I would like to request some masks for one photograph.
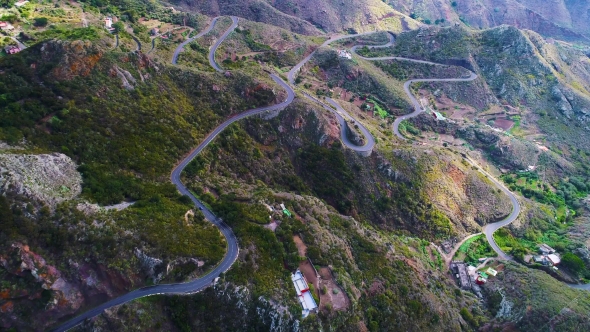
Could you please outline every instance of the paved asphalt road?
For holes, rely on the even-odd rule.
[[[290,70],[288,74],[288,80],[290,84],[294,84],[295,78],[299,71],[315,54],[317,50],[316,49],[299,63]],[[327,46],[332,43],[338,41],[345,39],[353,38],[366,35],[374,34],[376,32],[368,32],[366,33],[357,34],[349,35],[339,35],[332,37],[324,42],[319,48]],[[386,47],[389,45],[382,45],[382,47]]]
[[[52,331],[67,331],[85,320],[101,314],[105,309],[128,302],[142,297],[159,294],[189,294],[198,292],[207,287],[222,273],[228,270],[237,258],[239,250],[237,239],[229,226],[216,216],[185,187],[181,180],[181,174],[184,168],[209,144],[226,128],[233,123],[253,115],[279,110],[291,104],[295,96],[293,89],[277,75],[271,74],[273,80],[287,91],[287,98],[280,104],[248,110],[225,121],[217,127],[194,149],[174,168],[171,174],[171,181],[177,188],[181,194],[189,196],[193,202],[203,213],[206,219],[218,227],[225,238],[227,246],[226,255],[217,267],[206,275],[196,280],[178,284],[163,284],[141,288],[111,300],[82,314],[59,326]],[[226,38],[229,33],[225,33],[223,38]],[[208,30],[214,25],[213,21]]]
[[[53,331],[67,331],[85,320],[101,314],[104,310],[142,297],[159,294],[189,294],[198,292],[212,284],[219,275],[229,269],[237,258],[239,250],[237,240],[230,227],[217,217],[205,206],[182,184],[180,175],[185,167],[210,143],[226,128],[233,123],[253,115],[282,109],[291,104],[295,96],[294,90],[277,75],[271,74],[271,78],[288,92],[286,100],[279,104],[248,110],[227,120],[216,128],[174,168],[171,174],[171,180],[182,194],[190,197],[193,202],[204,214],[206,219],[218,227],[224,236],[227,244],[227,251],[223,260],[215,269],[199,279],[184,283],[176,284],[163,284],[141,288],[109,301],[80,315],[58,327]],[[489,224],[483,229],[488,241],[494,250],[504,259],[511,259],[511,257],[504,253],[495,242],[492,236],[494,231],[513,222],[520,213],[520,206],[516,197],[500,183],[471,160],[467,159],[473,164],[493,182],[506,194],[510,197],[514,209],[509,216],[500,222]],[[306,94],[307,97],[319,103],[337,115],[339,121],[343,121],[345,116],[358,124],[367,139],[367,143],[362,147],[357,146],[350,142],[342,129],[342,141],[351,144],[355,150],[372,148],[375,144],[372,135],[333,100],[327,97],[327,101],[335,107],[336,111],[310,95]],[[407,81],[404,85],[404,89],[414,104],[415,112],[400,118],[404,119],[418,115],[422,112],[421,106],[409,90],[410,83],[419,82],[453,82],[472,81],[478,77],[472,72],[469,78],[443,79],[419,79]],[[232,17],[233,24],[215,44],[209,56],[210,63],[217,71],[223,71],[214,61],[214,52],[228,35],[236,28],[238,20],[236,17]],[[196,36],[182,43],[175,51],[172,63],[176,63],[180,49],[191,41],[209,32],[215,24],[219,17],[215,17],[207,29]],[[313,52],[291,70],[288,77],[290,83],[293,84],[295,75],[302,66],[312,57],[315,52]],[[433,64],[437,64],[424,61],[394,57],[379,58],[384,61],[392,59]],[[323,46],[338,40],[364,35],[344,35],[326,41]],[[573,288],[590,290],[590,285],[568,285]],[[381,46],[385,47],[391,45],[392,41],[387,44]],[[341,122],[341,129],[346,127]],[[399,131],[395,134],[399,136]]]
[[[223,69],[216,63],[215,59],[215,55],[218,48],[222,43],[229,35],[238,25],[238,18],[234,16],[231,17],[232,21],[232,24],[225,32],[216,42],[211,48],[209,54],[209,62],[212,67],[219,72],[223,72]]]
[[[475,73],[471,72],[470,76],[466,78],[433,79],[415,79],[409,80],[404,83],[404,90],[410,99],[415,110],[415,111],[409,114],[401,116],[396,118],[393,125],[393,130],[396,136],[402,139],[406,139],[399,131],[399,126],[402,121],[415,117],[424,112],[419,102],[411,92],[410,87],[413,83],[420,82],[466,82],[475,80],[478,77]],[[404,58],[394,57],[385,57],[381,60],[393,60],[411,61],[416,62],[419,60],[413,60]],[[427,62],[421,61],[421,63],[425,63],[429,64],[440,65],[431,62]]]
[[[136,46],[136,51],[141,51],[142,47],[142,45],[138,38],[132,35],[131,34],[132,39],[136,42],[137,48]]]
[[[213,18],[209,26],[204,30],[198,34],[188,39],[179,45],[174,52],[172,60],[172,64],[177,64],[178,57],[180,53],[186,45],[199,38],[209,33],[214,27],[220,17],[217,17]]]
[[[375,145],[375,141],[373,136],[363,124],[359,122],[354,118],[335,101],[331,98],[326,98],[326,101],[334,107],[336,108],[336,110],[330,109],[337,117],[339,121],[341,129],[341,139],[346,146],[355,151],[363,153],[364,152],[370,154],[372,150]],[[345,117],[350,121],[357,125],[360,130],[365,138],[365,143],[363,146],[359,146],[352,142],[348,137],[346,132],[347,124]]]

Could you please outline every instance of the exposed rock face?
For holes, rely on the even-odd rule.
[[[57,267],[49,264],[45,258],[30,249],[28,245],[14,243],[6,246],[0,255],[0,271],[6,284],[0,285],[0,329],[33,330],[42,331],[64,317],[74,314],[83,307],[87,305],[93,305],[126,292],[135,285],[140,284],[142,280],[136,275],[124,275],[102,265],[91,262],[76,262],[71,259],[66,263]],[[22,320],[25,315],[32,320]]]
[[[43,291],[51,291],[51,296],[42,315],[56,319],[75,312],[80,308],[84,301],[81,291],[77,286],[70,283],[62,276],[62,273],[53,266],[49,265],[42,257],[31,251],[28,246],[18,243],[11,245],[12,250],[0,256],[0,266],[4,268],[8,273],[19,277],[28,278],[32,277],[34,281],[40,287],[19,290],[8,294],[2,294],[0,301],[10,300],[2,305],[6,311],[12,306],[7,304],[17,299],[23,298],[27,298],[31,300],[41,298]],[[7,317],[0,322],[3,326],[10,326],[11,318]]]
[[[53,154],[31,155],[5,154],[0,154],[0,192],[11,191],[26,196],[32,199],[38,200],[52,207],[64,201],[72,199],[81,194],[81,186],[82,180],[81,176],[77,171],[77,166],[70,158],[62,154],[55,153]]]
[[[151,257],[144,253],[140,249],[136,248],[135,253],[136,257],[138,258],[143,269],[145,270],[148,277],[152,278],[153,282],[157,283],[161,280],[164,275],[164,271],[158,271],[162,269],[163,261],[157,258]]]
[[[57,80],[70,80],[77,76],[88,76],[92,70],[105,53],[89,41],[78,41],[70,42],[53,40],[43,44],[40,49],[41,53],[41,58],[43,62],[48,62],[59,61],[59,65],[54,67],[52,74]]]

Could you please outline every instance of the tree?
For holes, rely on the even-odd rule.
[[[115,23],[111,26],[115,29],[114,32],[118,34],[119,33],[125,30],[125,25],[121,22],[119,21]]]
[[[0,0],[0,6],[7,8],[9,8],[13,6],[16,2],[16,0]]]
[[[34,26],[39,27],[45,27],[48,23],[48,19],[45,17],[39,17],[34,19]]]
[[[567,253],[565,254],[564,254],[561,260],[562,265],[574,272],[576,273],[580,273],[585,270],[585,265],[582,259],[580,258],[576,255],[572,253]]]

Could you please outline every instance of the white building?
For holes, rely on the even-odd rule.
[[[352,59],[352,54],[345,50],[338,50],[338,56],[342,58],[345,58],[349,60]]]
[[[547,258],[551,263],[554,266],[559,264],[561,260],[560,259],[556,254],[550,254],[546,256],[548,257]]]
[[[302,313],[303,318],[307,317],[310,312],[316,311],[318,307],[309,289],[307,281],[301,272],[298,269],[292,276],[292,280],[299,300],[303,308]]]
[[[112,28],[113,21],[111,17],[107,17],[106,19],[105,17],[105,28],[110,29]]]

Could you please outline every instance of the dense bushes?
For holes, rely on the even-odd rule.
[[[328,148],[315,145],[311,145],[301,150],[296,159],[296,164],[302,178],[308,185],[320,198],[324,199],[334,206],[342,213],[349,213],[355,203],[349,199],[349,194],[357,185],[353,177],[350,169],[346,163],[344,157],[340,144],[335,144]]]

